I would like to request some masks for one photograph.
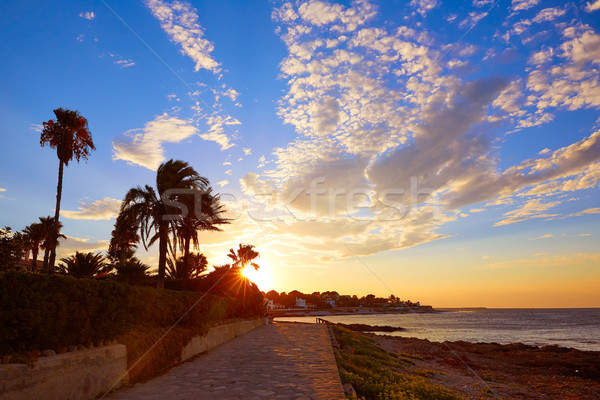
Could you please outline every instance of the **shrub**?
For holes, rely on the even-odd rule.
[[[131,286],[107,280],[77,279],[67,276],[34,274],[26,272],[9,271],[0,274],[0,355],[13,352],[49,349],[58,350],[62,346],[93,343],[105,340],[112,340],[129,332],[136,331],[142,332],[154,329],[165,331],[182,317],[178,327],[189,332],[185,336],[204,333],[210,326],[231,318],[262,316],[262,298],[259,293],[247,293],[246,299],[225,297],[191,292],[179,292]]]

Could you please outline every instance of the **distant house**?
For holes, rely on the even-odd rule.
[[[281,309],[285,309],[285,306],[281,304],[277,303],[270,299],[265,299],[265,304],[267,308],[269,311]]]
[[[295,302],[296,300],[295,306],[298,308],[306,308],[306,300],[301,298],[296,298]]]
[[[325,303],[329,305],[330,307],[335,308],[336,306],[336,301],[330,298],[329,299],[325,299]]]
[[[318,306],[312,303],[308,303],[308,301],[306,304],[306,308],[309,309],[316,309],[317,307]]]
[[[20,259],[15,265],[15,267],[25,269],[30,269],[31,265],[32,259]],[[36,265],[36,269],[40,271],[43,267],[43,260],[39,259],[38,259]]]

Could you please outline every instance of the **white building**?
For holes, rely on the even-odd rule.
[[[299,308],[306,308],[306,300],[301,298],[296,298],[296,302],[295,306]]]

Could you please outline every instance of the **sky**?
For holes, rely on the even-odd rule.
[[[58,164],[56,153],[39,143],[40,128],[59,106],[79,111],[88,121],[96,148],[87,162],[69,164],[64,173],[61,219],[67,239],[59,245],[59,258],[77,251],[105,251],[121,201],[130,187],[155,183],[157,166],[172,158],[189,162],[218,192],[232,222],[220,232],[201,232],[201,250],[213,266],[227,262],[226,252],[240,243],[253,243],[261,255],[256,280],[262,290],[336,291],[345,294],[394,296],[440,307],[600,307],[600,73],[600,0],[566,1],[520,0],[298,1],[54,1],[2,2],[0,84],[0,225],[19,229],[54,212]],[[139,248],[138,257],[156,266],[157,248]]]

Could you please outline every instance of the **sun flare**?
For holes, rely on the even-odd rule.
[[[250,264],[243,269],[242,274],[257,285],[261,291],[266,291],[272,289],[272,285],[271,272],[270,268],[266,260],[262,259],[257,263],[261,267],[256,271]]]

